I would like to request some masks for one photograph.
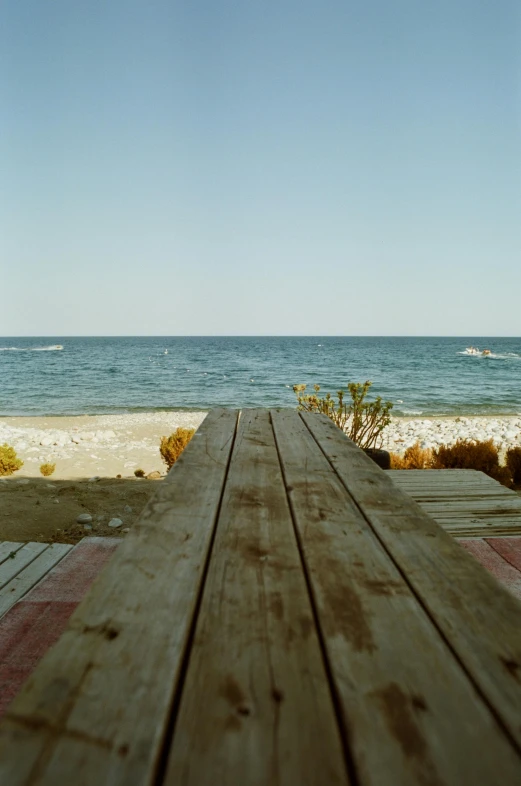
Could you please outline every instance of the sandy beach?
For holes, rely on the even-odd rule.
[[[159,445],[161,436],[171,434],[178,426],[197,429],[207,413],[161,412],[141,414],[63,417],[34,417],[0,418],[0,444],[11,444],[25,465],[12,476],[0,479],[0,541],[30,541],[75,543],[87,535],[124,536],[133,525],[167,469],[160,456]],[[56,463],[56,469],[51,477],[43,478],[38,468],[45,462]],[[146,474],[159,473],[160,479],[135,478],[135,469],[142,469]],[[91,521],[79,524],[76,519],[83,514],[91,515]]]
[[[62,417],[0,417],[0,444],[11,444],[25,465],[12,476],[0,479],[0,540],[18,541],[37,540],[43,541],[76,542],[86,535],[124,536],[131,528],[156,486],[167,473],[159,452],[160,437],[173,432],[177,427],[198,428],[207,413],[202,412],[163,412],[111,415]],[[457,438],[493,439],[502,454],[510,446],[521,446],[521,416],[495,417],[394,418],[385,433],[383,448],[402,454],[407,447],[419,441],[423,447],[435,447],[440,444],[452,444]],[[38,467],[45,462],[56,463],[56,470],[50,478],[42,478]],[[155,479],[135,478],[136,469],[157,474]],[[90,514],[91,522],[77,523],[80,514]]]

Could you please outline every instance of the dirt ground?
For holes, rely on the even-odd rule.
[[[133,478],[102,478],[96,482],[91,482],[87,479],[59,480],[40,478],[21,479],[14,476],[0,480],[0,541],[26,542],[30,541],[45,542],[78,543],[83,537],[95,535],[99,536],[124,537],[135,522],[151,496],[162,481]],[[90,525],[77,524],[76,519],[81,513],[89,513],[93,517]],[[107,527],[112,518],[119,518],[124,523],[118,528]]]
[[[0,541],[25,542],[29,541],[46,542],[76,543],[86,536],[124,537],[136,521],[148,501],[163,479],[153,480],[128,477],[119,478],[102,478],[95,482],[84,479],[21,478],[13,476],[0,479]],[[76,518],[83,513],[90,513],[93,522],[87,525],[77,523]],[[119,518],[124,523],[118,528],[109,527],[108,522],[114,518]],[[521,487],[516,487],[516,491],[521,497]]]

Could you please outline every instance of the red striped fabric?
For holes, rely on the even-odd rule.
[[[66,627],[69,619],[96,577],[121,541],[120,539],[86,538],[73,549],[23,598],[10,609],[0,620],[0,717],[44,654],[58,639]]]

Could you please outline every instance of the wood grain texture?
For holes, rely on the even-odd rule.
[[[0,617],[4,614],[21,598],[33,587],[72,549],[72,545],[66,544],[51,544],[24,569],[20,572],[3,587],[0,591]]]
[[[304,413],[302,417],[347,489],[417,596],[482,694],[491,706],[517,746],[521,747],[521,604],[469,555],[408,496],[402,492],[384,472],[350,441],[325,417],[314,417]]]
[[[0,564],[6,560],[11,558],[10,555],[14,553],[20,549],[24,544],[20,542],[0,542]]]
[[[8,584],[14,577],[28,566],[36,557],[47,549],[49,544],[30,542],[22,546],[20,549],[12,550],[12,557],[9,557],[0,564],[0,590]]]
[[[425,511],[435,519],[446,531],[458,537],[482,537],[489,534],[498,535],[510,535],[521,533],[521,498],[514,492],[483,473],[473,470],[391,470],[386,473],[401,489],[415,499]]]
[[[66,633],[42,661],[11,706],[0,728],[0,783],[12,786],[71,786],[147,786],[153,783],[193,616],[195,610],[220,501],[235,432],[237,412],[217,410],[208,415],[188,447],[130,532],[73,616]]]
[[[482,700],[476,694],[474,687],[321,451],[296,411],[272,411],[273,424],[285,479],[329,663],[344,721],[343,725],[360,786],[476,785],[489,786],[495,782],[514,785],[521,782],[521,759]]]
[[[225,491],[211,561],[186,678],[165,782],[166,786],[205,786],[211,782],[223,786],[295,786],[344,784],[348,782],[332,700],[313,621],[311,606],[306,586],[269,417],[268,411],[243,410]]]

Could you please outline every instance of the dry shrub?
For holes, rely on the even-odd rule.
[[[431,468],[433,459],[433,453],[431,449],[422,449],[418,440],[415,444],[406,449],[403,457],[395,453],[391,453],[391,469],[427,469]]]
[[[40,467],[40,473],[45,477],[51,476],[54,472],[56,468],[56,464],[48,462],[47,463],[43,463]]]
[[[23,465],[23,461],[17,457],[15,449],[6,443],[0,446],[0,476],[12,475],[16,471],[20,469]]]
[[[173,466],[194,435],[195,429],[187,429],[180,427],[168,437],[162,436],[160,446],[160,452],[163,460],[169,469]]]
[[[512,476],[514,484],[521,485],[521,447],[507,449],[506,456],[506,465]]]
[[[445,445],[433,450],[433,467],[437,469],[454,468],[473,469],[483,472],[506,486],[512,486],[512,479],[509,467],[500,467],[498,452],[492,439],[485,441],[476,441],[465,439],[458,439],[454,445],[450,447]]]
[[[390,455],[390,469],[394,470],[395,469],[400,470],[406,468],[404,465],[404,458],[398,454],[391,452]]]
[[[134,471],[134,475],[139,478],[144,478],[145,476],[145,472],[143,469],[139,468]]]

